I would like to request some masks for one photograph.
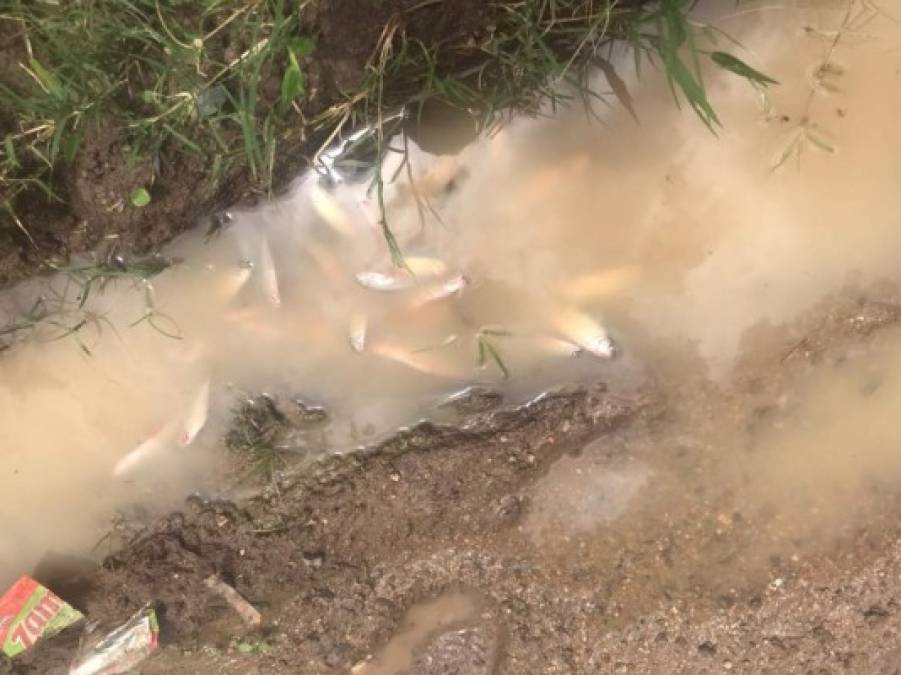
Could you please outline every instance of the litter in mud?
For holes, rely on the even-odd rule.
[[[29,576],[22,576],[0,599],[0,644],[4,653],[9,657],[13,657],[30,648],[39,640],[50,637],[81,620],[83,615]]]
[[[88,637],[79,651],[79,655],[69,670],[69,675],[120,675],[130,671],[143,661],[159,647],[159,627],[155,611],[151,606],[147,605],[134,614],[127,622],[107,635],[96,640]]]

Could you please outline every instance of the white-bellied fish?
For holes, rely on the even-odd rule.
[[[429,285],[417,290],[412,296],[408,304],[409,308],[414,309],[429,303],[446,298],[456,293],[460,293],[469,283],[467,277],[460,273],[441,282]]]
[[[622,266],[609,268],[597,272],[579,276],[558,285],[558,294],[567,300],[577,304],[594,300],[618,293],[635,284],[641,274],[641,268],[635,265]]]
[[[179,437],[179,443],[183,446],[190,445],[205,425],[207,421],[209,408],[210,386],[210,381],[208,378],[201,386],[195,395],[190,404],[184,419]]]
[[[120,478],[133,471],[136,467],[163,452],[175,444],[179,426],[174,422],[170,422],[158,430],[119,460],[113,468],[113,475]]]
[[[310,185],[309,195],[312,205],[319,216],[334,230],[340,235],[347,238],[353,237],[355,229],[351,218],[335,197],[315,182]]]
[[[371,347],[372,352],[387,359],[400,363],[420,372],[430,375],[455,379],[467,376],[468,372],[459,365],[442,358],[435,352],[416,352],[397,345],[378,343]]]
[[[277,273],[268,240],[264,238],[261,242],[260,255],[260,262],[259,269],[261,282],[268,301],[275,306],[281,306],[281,296],[279,288]]]
[[[550,336],[535,336],[531,338],[535,345],[543,352],[564,357],[573,357],[584,351],[581,346],[570,341]]]
[[[228,302],[237,296],[252,276],[253,267],[250,262],[241,260],[237,265],[228,267],[217,279],[215,286],[215,292],[221,303]]]
[[[422,256],[405,256],[404,261],[407,270],[417,277],[432,277],[441,276],[447,273],[448,267],[445,262],[437,258]]]
[[[412,275],[399,270],[397,272],[387,273],[371,271],[357,273],[355,277],[358,283],[365,288],[386,292],[395,292],[410,289],[416,285],[416,279]]]
[[[569,308],[555,309],[550,316],[550,320],[555,329],[564,337],[570,340],[596,356],[603,358],[612,358],[616,352],[615,345],[601,324],[592,317],[581,311]]]
[[[365,313],[361,312],[355,312],[351,318],[349,332],[349,341],[352,348],[355,352],[361,353],[365,350],[367,333],[367,317]]]

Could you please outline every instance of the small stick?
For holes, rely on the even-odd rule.
[[[253,626],[258,626],[261,622],[261,613],[242,597],[235,589],[224,582],[215,575],[211,575],[205,579],[205,585],[210,589],[223,597],[227,602],[241,617],[245,622]]]

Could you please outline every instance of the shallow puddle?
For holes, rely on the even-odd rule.
[[[436,404],[469,384],[489,385],[516,402],[554,385],[605,379],[615,389],[634,388],[649,376],[677,394],[681,378],[711,379],[727,389],[736,359],[772,346],[759,338],[761,327],[786,324],[839,288],[901,282],[897,261],[901,247],[900,196],[901,27],[863,3],[843,28],[847,3],[820,2],[786,7],[748,3],[710,19],[748,47],[741,56],[782,83],[761,94],[742,79],[711,71],[705,80],[723,126],[713,136],[689,111],[676,109],[664,78],[649,69],[631,83],[640,125],[616,105],[600,112],[604,124],[590,123],[578,108],[549,119],[519,120],[452,159],[410,154],[414,192],[403,169],[387,187],[388,221],[416,276],[394,271],[378,225],[375,197],[357,184],[330,188],[316,176],[303,177],[287,197],[249,210],[235,210],[222,230],[207,241],[200,232],[181,238],[165,253],[183,259],[146,283],[127,277],[92,291],[80,307],[79,288],[62,278],[25,284],[0,300],[9,321],[21,321],[40,296],[57,311],[0,357],[0,460],[7,525],[0,533],[0,582],[27,571],[49,552],[90,556],[105,552],[97,547],[116,509],[165,508],[192,490],[217,490],[223,458],[221,442],[232,408],[261,391],[327,408],[331,421],[297,455],[352,449],[424,416],[454,417]],[[703,427],[711,451],[752,442],[755,448],[732,474],[696,478],[729,483],[745,470],[756,478],[737,493],[752,509],[775,503],[842,517],[870,476],[893,487],[898,479],[891,410],[901,402],[899,354],[888,344],[859,363],[874,377],[860,384],[855,366],[817,371],[793,394],[795,402],[780,424],[751,435],[730,423]],[[582,530],[608,525],[645,504],[667,473],[652,461],[653,452],[631,448],[636,464],[551,474],[562,494],[571,479],[573,501],[549,501],[535,512],[571,519]],[[709,399],[682,400],[683,420],[704,419]],[[668,437],[644,439],[660,453],[695,429],[670,429]],[[901,2],[883,2],[885,9],[901,15]]]
[[[417,649],[423,647],[429,637],[472,619],[477,615],[478,603],[472,596],[461,593],[450,593],[410,608],[403,620],[400,629],[392,638],[372,659],[357,665],[352,670],[352,675],[404,675],[410,671]]]

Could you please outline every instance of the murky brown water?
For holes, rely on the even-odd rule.
[[[328,407],[333,417],[325,445],[344,450],[430,413],[442,397],[476,381],[503,387],[511,398],[523,398],[553,384],[602,378],[628,388],[651,372],[672,392],[688,374],[728,383],[736,357],[755,352],[760,325],[786,323],[844,285],[899,281],[901,132],[896,122],[901,105],[901,28],[882,14],[846,27],[831,57],[828,83],[811,75],[829,52],[847,4],[832,2],[786,8],[750,4],[716,21],[749,48],[742,57],[782,82],[763,97],[743,80],[711,72],[707,86],[724,126],[714,138],[690,112],[676,110],[664,79],[649,70],[633,88],[640,126],[617,106],[603,113],[605,125],[589,123],[578,109],[551,120],[520,120],[451,161],[413,154],[411,163],[441,222],[428,211],[422,224],[403,172],[388,190],[390,223],[407,255],[441,259],[448,269],[431,278],[424,262],[415,289],[380,291],[362,287],[355,273],[391,271],[371,198],[352,186],[313,195],[308,178],[285,200],[235,215],[228,229],[208,243],[192,234],[170,250],[186,260],[152,280],[156,329],[147,321],[132,325],[148,312],[147,290],[126,280],[90,297],[86,308],[100,320],[61,340],[53,327],[0,356],[0,461],[7,526],[0,531],[0,582],[29,569],[49,551],[89,555],[115,510],[139,504],[161,507],[192,490],[208,488],[222,457],[221,438],[229,411],[242,397],[263,389]],[[841,518],[871,473],[895,486],[900,467],[892,411],[901,401],[901,343],[887,339],[862,365],[821,370],[796,392],[778,426],[753,436],[758,450],[742,469],[763,477],[739,495],[750,507],[766,505]],[[604,526],[650,499],[661,469],[636,463],[607,469],[562,467],[549,478],[571,501],[554,499],[549,488],[540,513],[559,522],[570,508],[581,532]],[[620,358],[611,361],[587,352],[572,358],[572,340],[601,352],[591,321],[600,322],[618,346]],[[704,442],[713,446],[752,441],[727,424],[706,428]],[[48,289],[30,286],[2,300],[11,317]],[[508,383],[490,358],[479,368],[477,335],[481,334],[511,372]],[[880,384],[871,395],[860,395],[861,372],[878,374]],[[209,420],[192,413],[210,381]],[[725,482],[740,469],[724,467],[702,480]],[[702,402],[687,401],[685,419],[705,417]],[[676,445],[675,437],[644,437],[633,444]],[[462,292],[434,299],[457,282],[460,274],[469,282]],[[772,166],[790,146],[802,149],[775,172]],[[132,450],[155,438],[134,463],[119,464]],[[187,447],[177,440],[184,431],[200,432]],[[901,2],[881,3],[901,16]],[[441,191],[453,175],[454,190]]]
[[[352,675],[403,675],[409,671],[412,664],[415,650],[422,647],[428,638],[436,633],[446,630],[473,618],[477,615],[478,603],[476,599],[468,595],[460,593],[450,593],[420,604],[410,609],[403,621],[399,631],[381,650],[370,659],[355,666],[352,670]]]

